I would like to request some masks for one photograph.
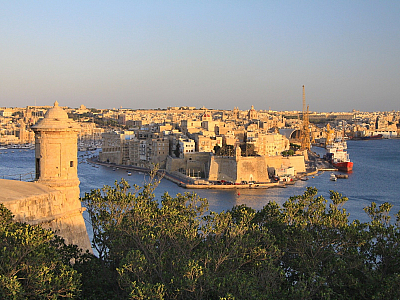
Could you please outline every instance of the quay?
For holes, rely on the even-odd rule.
[[[188,189],[216,189],[220,190],[237,189],[257,189],[280,188],[286,188],[287,186],[294,185],[297,180],[300,180],[305,177],[314,175],[323,170],[313,169],[292,179],[291,181],[266,182],[260,183],[259,182],[240,184],[230,184],[216,183],[210,182],[206,180],[201,180],[200,183],[193,179],[182,174],[173,174],[169,173],[164,170],[157,170],[157,175],[170,181],[176,184],[181,187]],[[92,157],[87,159],[87,162],[90,163],[100,165],[111,168],[117,168],[123,170],[141,172],[146,173],[150,173],[152,170],[148,168],[134,166],[128,165],[120,165],[102,162],[98,161],[97,157]]]

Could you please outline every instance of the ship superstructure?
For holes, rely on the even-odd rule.
[[[337,139],[326,145],[326,150],[325,159],[332,163],[333,166],[342,171],[348,172],[352,171],[353,167],[353,162],[350,161],[349,155],[346,150],[347,148],[347,142],[341,139]]]

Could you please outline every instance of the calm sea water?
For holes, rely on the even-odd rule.
[[[350,215],[350,219],[357,219],[368,222],[368,218],[362,209],[374,201],[379,205],[384,202],[390,202],[393,206],[392,214],[397,213],[400,209],[400,186],[399,182],[400,174],[400,139],[390,140],[348,141],[348,152],[354,164],[353,172],[349,174],[349,179],[328,180],[331,172],[320,173],[307,181],[297,181],[295,185],[284,188],[258,189],[241,189],[239,195],[237,190],[192,190],[182,188],[164,178],[154,193],[159,200],[166,190],[171,196],[178,193],[193,192],[200,196],[208,199],[211,210],[219,212],[225,210],[231,209],[234,205],[245,204],[257,210],[261,208],[270,201],[275,201],[280,204],[287,200],[290,196],[303,194],[307,186],[316,187],[321,195],[329,200],[329,191],[333,190],[341,193],[350,199],[345,206]],[[86,154],[79,152],[78,157],[78,171],[80,182],[81,196],[92,189],[99,188],[105,185],[113,185],[115,181],[124,178],[132,185],[136,184],[141,185],[149,179],[145,174],[134,172],[129,177],[126,170],[120,169],[113,171],[112,167],[94,166],[85,161]],[[0,178],[31,180],[34,172],[34,150],[0,150]],[[324,150],[320,148],[313,148],[315,152],[322,154]]]

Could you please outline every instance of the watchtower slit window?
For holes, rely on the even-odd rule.
[[[35,173],[36,180],[38,180],[40,176],[40,158],[36,158],[36,164],[35,168],[36,174]]]

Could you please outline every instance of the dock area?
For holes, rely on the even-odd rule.
[[[318,174],[318,172],[329,171],[338,171],[332,167],[330,164],[324,160],[318,157],[315,153],[311,152],[309,156],[309,160],[307,163],[307,168],[305,173],[302,173],[293,178],[289,181],[267,182],[263,182],[261,183],[257,182],[234,184],[236,183],[231,183],[211,182],[203,179],[199,180],[187,176],[177,172],[169,173],[164,170],[158,170],[157,175],[170,181],[186,189],[217,189],[221,190],[234,189],[257,189],[280,188],[286,188],[287,186],[294,185],[297,180],[307,180],[309,176],[313,176]],[[93,157],[87,162],[99,165],[133,171],[146,173],[150,173],[151,169],[147,168],[125,165],[117,165],[108,163],[100,162],[94,157]]]

